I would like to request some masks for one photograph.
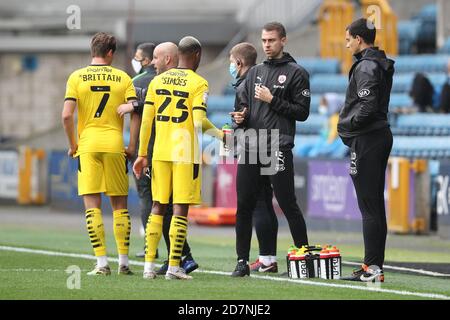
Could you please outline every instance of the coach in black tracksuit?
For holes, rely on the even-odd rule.
[[[277,248],[278,221],[272,204],[273,192],[268,175],[264,176],[261,181],[260,192],[253,215],[253,224],[255,228],[259,246],[259,256],[254,263],[250,264],[250,271],[270,273],[278,273],[278,265],[276,260]],[[245,42],[235,45],[230,51],[230,75],[237,80],[234,86],[236,93],[233,115],[233,129],[245,128],[245,122],[243,121],[238,123],[234,117],[241,109],[239,97],[244,93],[245,87],[245,81],[248,73],[251,68],[256,65],[257,53],[256,48],[250,43]]]
[[[245,88],[239,98],[243,115],[245,119],[246,134],[252,131],[257,132],[257,142],[251,139],[245,144],[245,152],[241,153],[238,163],[237,178],[236,246],[238,261],[236,268],[232,275],[236,277],[249,275],[249,268],[248,264],[252,232],[252,213],[256,205],[261,185],[265,174],[264,170],[270,168],[268,176],[278,202],[287,219],[295,245],[299,247],[308,243],[305,221],[295,198],[293,158],[292,151],[296,129],[296,121],[304,121],[308,118],[310,104],[309,75],[289,54],[282,51],[286,41],[286,34],[284,26],[279,23],[273,22],[265,25],[262,31],[263,48],[268,59],[263,63],[253,67],[248,73],[245,83]],[[264,160],[268,153],[272,155],[271,163]],[[278,130],[280,138],[276,139],[274,130]],[[266,138],[260,129],[268,131]]]
[[[351,157],[350,174],[354,184],[360,209],[362,216],[365,251],[364,264],[360,270],[356,271],[345,280],[364,281],[373,281],[376,277],[378,281],[384,281],[383,267],[387,229],[384,198],[385,175],[388,159],[392,147],[393,139],[387,116],[395,62],[387,58],[384,52],[373,46],[377,30],[365,19],[358,19],[347,28],[347,46],[355,56],[356,60],[349,73],[349,84],[346,95],[345,105],[341,111],[338,126],[338,132],[343,141],[351,150]],[[373,265],[379,268],[366,268]]]

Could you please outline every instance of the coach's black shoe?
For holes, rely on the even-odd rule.
[[[364,264],[363,264],[361,268],[353,271],[352,275],[348,277],[344,277],[340,279],[350,281],[367,282],[384,282],[384,272],[379,267],[375,265],[371,265],[370,267]]]
[[[240,277],[249,276],[250,274],[250,269],[247,261],[243,260],[239,260],[234,271],[232,272],[231,276],[234,277]]]
[[[169,264],[168,260],[165,260],[163,264],[156,272],[157,275],[165,275],[168,269]]]

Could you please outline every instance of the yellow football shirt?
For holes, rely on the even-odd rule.
[[[123,119],[117,112],[117,107],[121,104],[129,100],[136,99],[136,93],[131,78],[124,72],[111,66],[103,65],[91,65],[74,71],[69,77],[66,88],[65,100],[72,100],[77,102],[78,114],[78,123],[77,127],[78,135],[78,148],[77,155],[84,153],[91,152],[124,153],[123,130]]]
[[[199,75],[190,69],[173,68],[157,76],[150,82],[146,97],[140,134],[139,156],[146,156],[153,121],[155,121],[155,141],[152,160],[179,162],[200,163],[200,155],[198,147],[198,135],[196,131],[199,121],[203,130],[211,129],[210,134],[221,138],[223,134],[206,119],[208,91],[208,82]]]

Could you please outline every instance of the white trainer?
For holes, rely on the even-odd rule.
[[[97,264],[93,270],[87,273],[87,275],[92,276],[103,275],[107,276],[111,275],[111,270],[109,266],[108,265],[104,267],[98,267]]]
[[[156,272],[152,271],[148,271],[143,273],[143,278],[146,279],[155,279],[157,276]]]
[[[168,270],[165,275],[165,279],[168,280],[191,280],[192,278],[192,276],[187,275],[184,269],[180,267],[177,267],[179,268],[175,271],[172,271],[172,272]]]

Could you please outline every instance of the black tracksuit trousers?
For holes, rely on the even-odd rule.
[[[344,138],[343,141],[351,150],[351,157],[350,174],[355,188],[358,201],[358,205],[362,215],[363,234],[365,249],[364,265],[376,265],[382,268],[384,261],[387,232],[387,228],[384,195],[385,179],[385,175],[389,156],[393,142],[393,138],[390,128],[385,128],[352,138]]]
[[[272,203],[273,191],[271,187],[269,176],[261,176],[261,188],[260,192],[253,215],[253,221],[259,245],[259,256],[277,256],[277,244],[278,222]]]
[[[283,169],[270,176],[265,176],[261,175],[261,170],[264,166],[258,160],[256,164],[248,163],[249,157],[247,153],[242,154],[238,163],[237,176],[237,203],[236,226],[236,248],[238,260],[242,260],[249,261],[249,256],[251,244],[252,230],[252,218],[263,183],[263,179],[268,177],[272,186],[276,198],[283,212],[287,219],[294,243],[298,247],[308,244],[306,225],[301,211],[297,203],[295,195],[294,180],[293,155],[291,150],[282,152],[278,158],[279,163],[282,164]]]

